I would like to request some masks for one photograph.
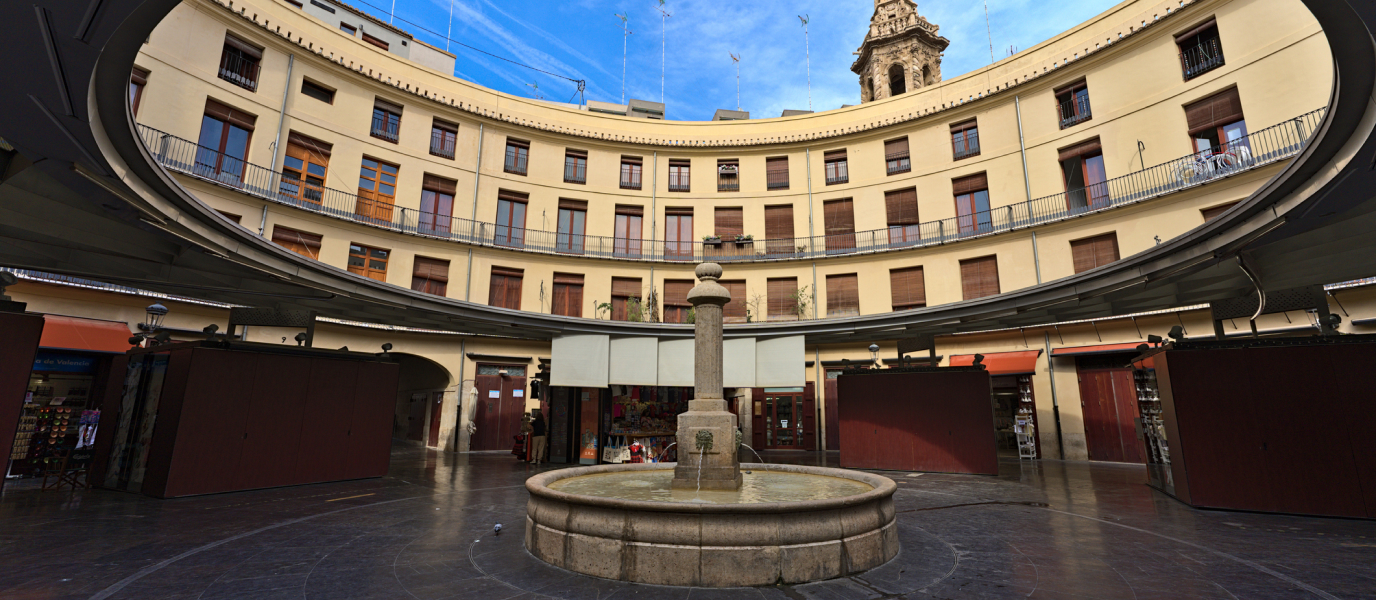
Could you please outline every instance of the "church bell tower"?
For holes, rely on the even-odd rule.
[[[911,0],[875,0],[875,7],[868,33],[856,54],[857,58],[850,69],[859,76],[862,102],[878,100],[937,83],[941,80],[940,66],[943,53],[950,41],[938,34],[939,27],[919,15],[916,4]]]

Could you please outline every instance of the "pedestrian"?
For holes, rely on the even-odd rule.
[[[512,453],[520,460],[529,461],[531,446],[531,433],[533,429],[530,420],[530,415],[523,413],[519,434],[514,437],[514,444]]]
[[[546,424],[542,412],[537,409],[533,411],[533,419],[531,423],[532,430],[531,435],[532,442],[531,463],[537,465],[543,462],[547,439]]]

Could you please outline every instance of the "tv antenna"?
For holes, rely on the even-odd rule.
[[[807,70],[808,96],[809,103],[808,106],[810,111],[813,109],[812,102],[810,76],[810,42],[808,28],[809,20],[809,15],[803,15],[798,17],[800,20],[805,32],[805,46]]]
[[[737,111],[741,111],[740,102],[739,67],[740,57],[732,53],[728,52],[734,62],[736,73],[736,81]]]
[[[623,66],[622,89],[621,102],[624,106],[626,102],[625,83],[627,44],[628,37],[633,33],[628,27],[628,17],[624,14],[615,14],[622,22],[621,26],[624,32],[623,41]]]
[[[667,19],[673,15],[665,8],[666,0],[658,0],[659,5],[655,8],[662,14],[662,46],[661,69],[661,103],[665,103],[665,60],[667,45]]]

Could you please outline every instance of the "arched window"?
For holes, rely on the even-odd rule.
[[[876,99],[875,97],[874,82],[872,77],[867,79],[867,84],[868,96],[870,100]]]
[[[922,78],[924,86],[932,85],[936,83],[931,72],[930,65],[925,65],[922,70]]]
[[[895,64],[890,67],[888,74],[889,78],[890,96],[896,96],[902,94],[906,91],[905,70],[902,64]]]

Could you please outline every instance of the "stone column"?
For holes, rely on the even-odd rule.
[[[722,267],[713,263],[702,263],[695,272],[700,281],[688,294],[688,301],[695,306],[695,396],[689,403],[688,411],[678,416],[677,448],[678,458],[673,485],[674,489],[739,489],[742,480],[739,467],[736,416],[728,411],[723,394],[723,307],[730,299],[730,293],[716,281],[722,276]]]

